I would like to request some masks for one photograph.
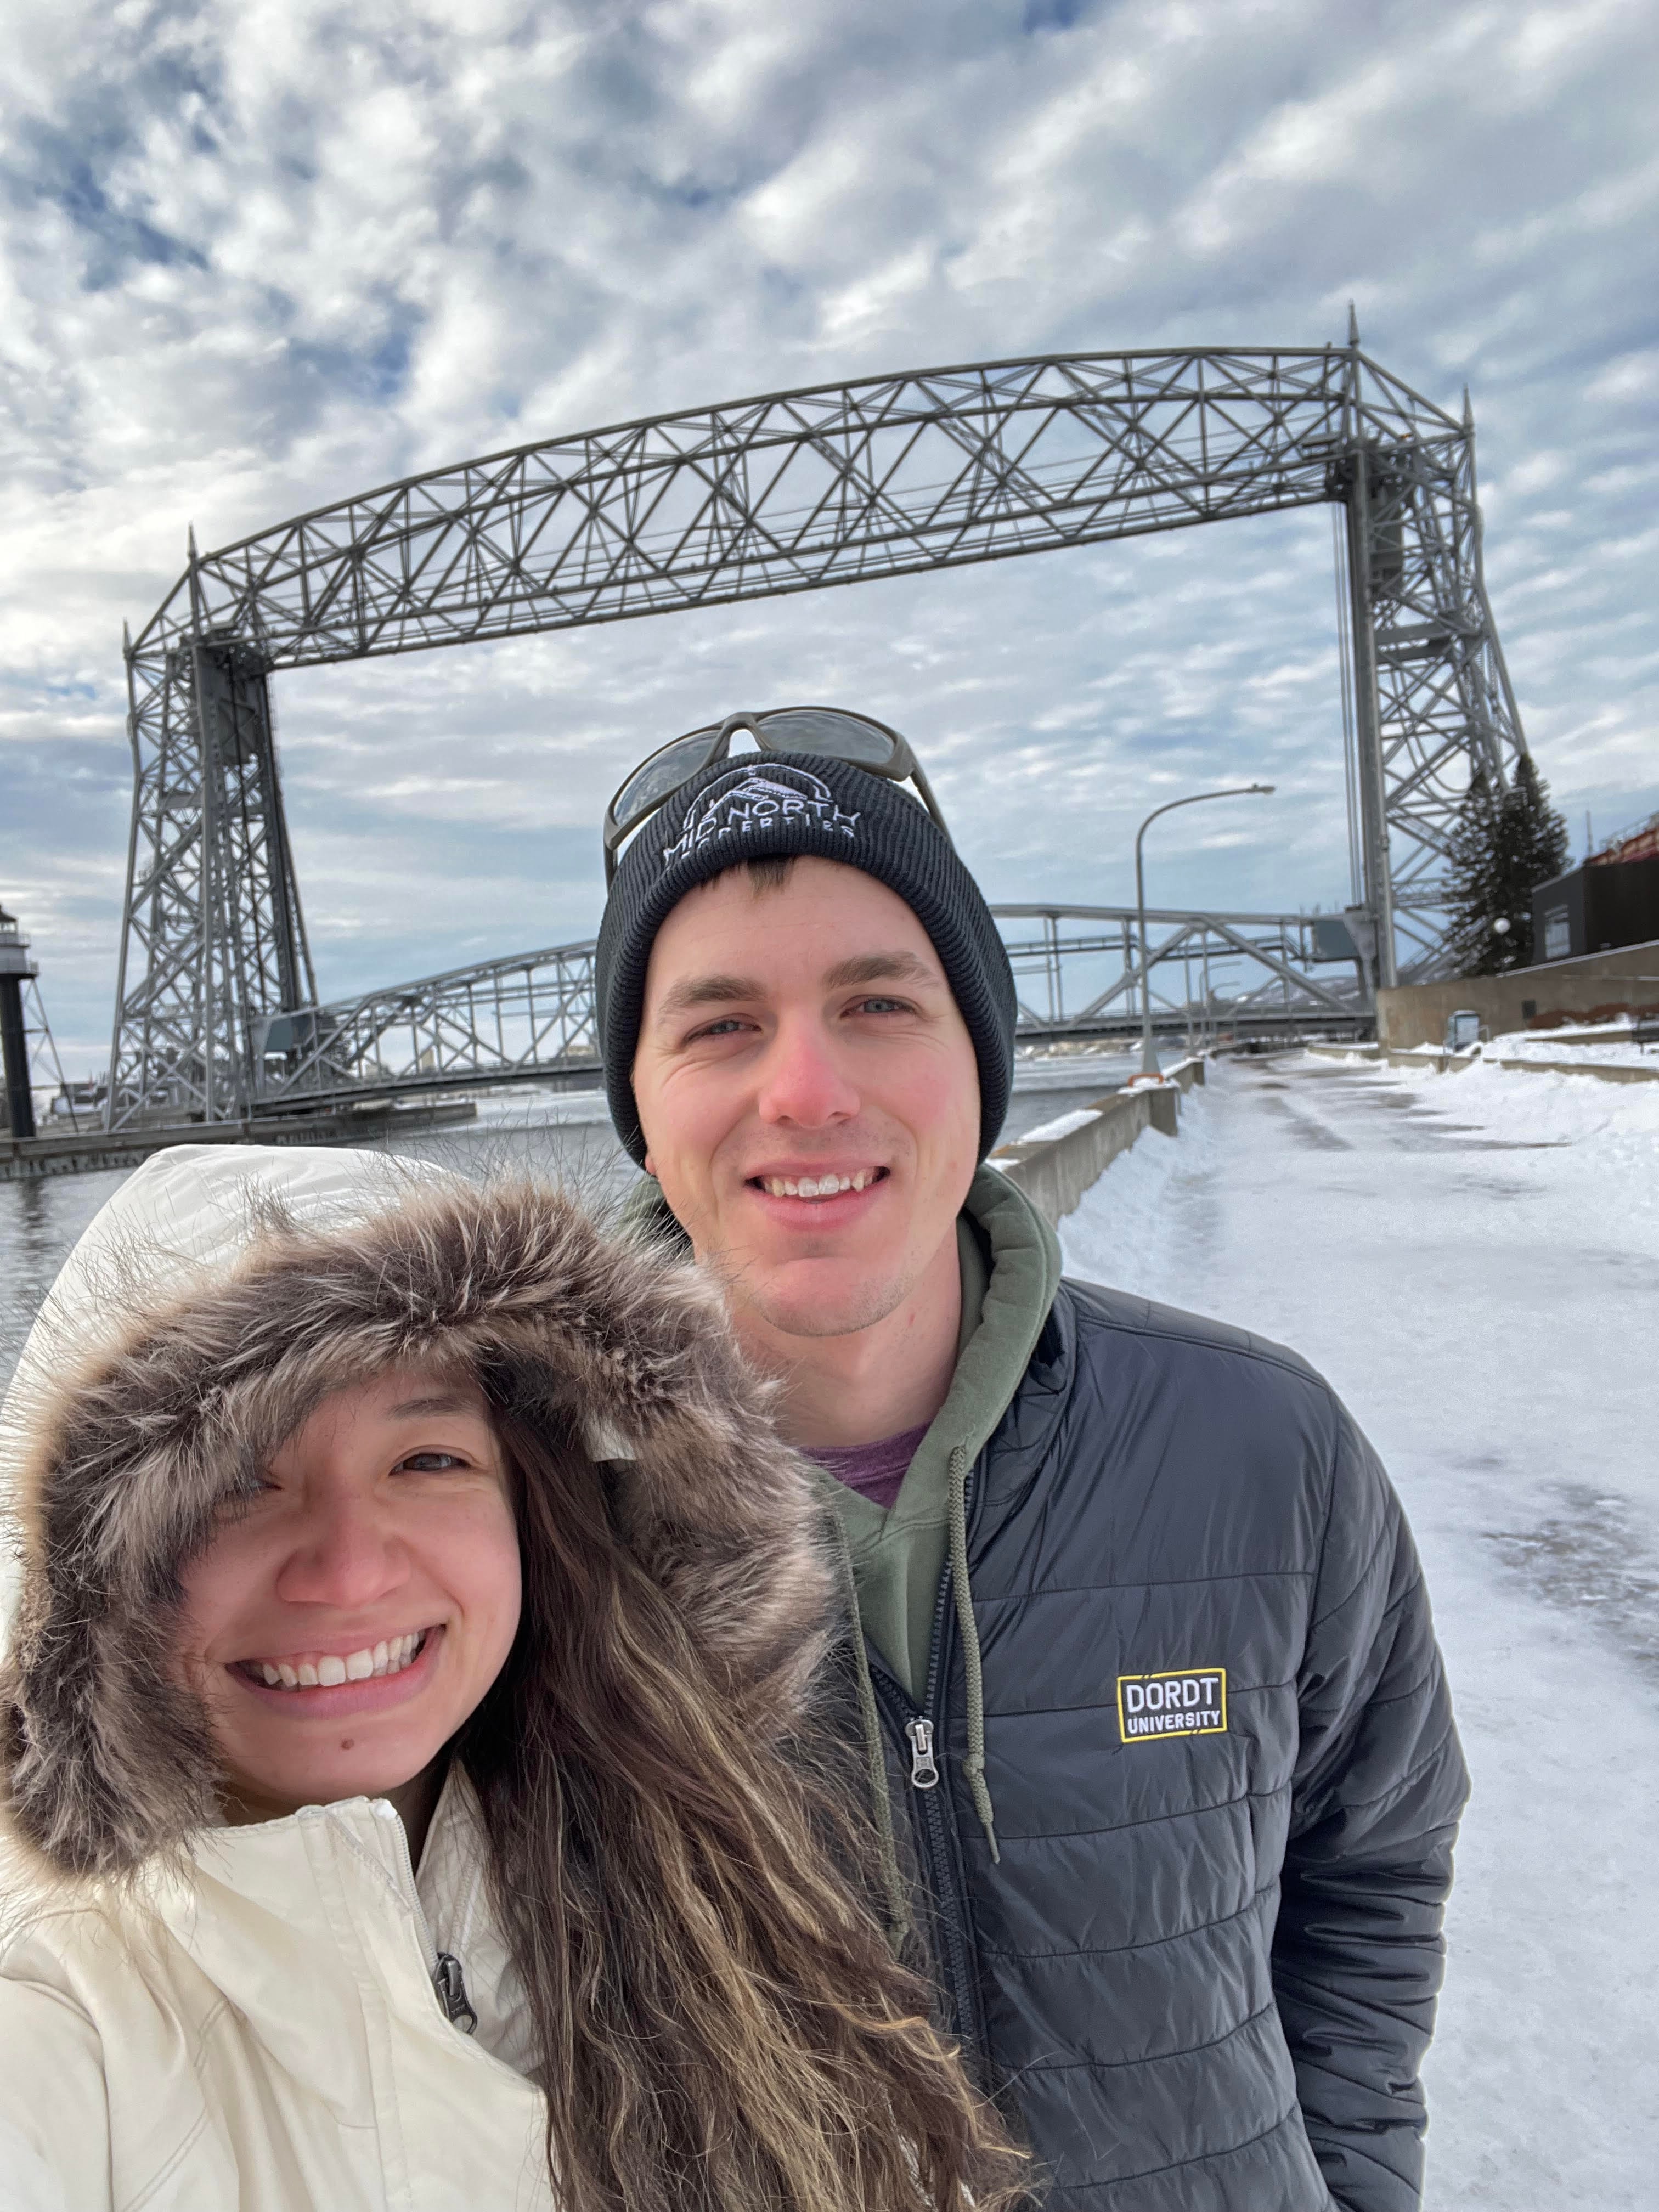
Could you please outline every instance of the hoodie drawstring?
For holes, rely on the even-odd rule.
[[[963,1764],[974,1803],[988,1840],[993,1862],[1000,1864],[1000,1850],[995,1832],[994,1804],[985,1777],[984,1705],[981,1648],[972,1603],[967,1548],[966,1513],[967,1451],[960,1443],[951,1449],[949,1458],[950,1494],[949,1555],[957,1623],[963,1645],[967,1712],[968,1755]]]
[[[895,1952],[902,1947],[911,1929],[908,1890],[899,1868],[880,1719],[869,1668],[850,1548],[838,1518],[834,1518],[835,1549],[843,1595],[850,1619],[854,1664],[866,1761],[866,1775],[877,1830],[879,1857],[889,1909],[888,1936]]]

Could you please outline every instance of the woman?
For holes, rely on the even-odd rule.
[[[605,1241],[568,1200],[530,1188],[483,1192],[367,1154],[190,1147],[155,1157],[120,1189],[75,1251],[37,1324],[8,1403],[3,1473],[19,1510],[24,1578],[0,1687],[7,1860],[0,1884],[0,2194],[8,2206],[348,2212],[362,2206],[564,2206],[578,2212],[848,2212],[1006,2202],[1019,2169],[863,1902],[859,1832],[805,1755],[801,1708],[827,1638],[826,1581],[805,1476],[769,1431],[764,1395],[730,1350],[715,1297],[690,1270]]]

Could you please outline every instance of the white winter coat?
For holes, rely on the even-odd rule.
[[[549,2207],[543,2096],[516,2069],[526,2055],[509,1967],[487,1911],[471,1790],[452,1771],[414,1879],[402,1822],[386,1800],[354,1799],[264,1825],[208,1830],[192,1847],[187,1876],[149,1879],[143,1901],[107,1888],[11,1901],[0,1944],[0,2205],[12,2212],[363,2212]],[[440,1951],[457,1960],[477,2028],[451,2021],[432,1978]]]

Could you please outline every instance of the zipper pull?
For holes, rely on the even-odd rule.
[[[470,2035],[476,2030],[478,2017],[468,1997],[459,1960],[452,1954],[440,1952],[431,1978],[447,2019],[461,2027],[463,2032]]]
[[[940,1778],[933,1751],[933,1726],[930,1720],[920,1718],[908,1723],[905,1732],[912,1748],[910,1780],[913,1787],[922,1791],[939,1787]]]

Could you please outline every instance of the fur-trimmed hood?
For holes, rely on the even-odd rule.
[[[789,1726],[821,1650],[830,1583],[810,1474],[773,1431],[769,1387],[750,1375],[731,1342],[717,1291],[691,1267],[606,1235],[574,1200],[526,1182],[481,1188],[379,1154],[184,1146],[154,1157],[116,1194],[67,1262],[25,1351],[0,1429],[0,1501],[15,1518],[21,1581],[0,1677],[0,1789],[11,1834],[60,1874],[123,1875],[216,1821],[215,1765],[200,1714],[169,1671],[179,1565],[206,1537],[219,1503],[252,1484],[271,1454],[328,1392],[397,1364],[435,1357],[508,1385],[514,1403],[574,1413],[596,1460],[613,1461],[618,1519],[630,1545],[762,1725]]]

